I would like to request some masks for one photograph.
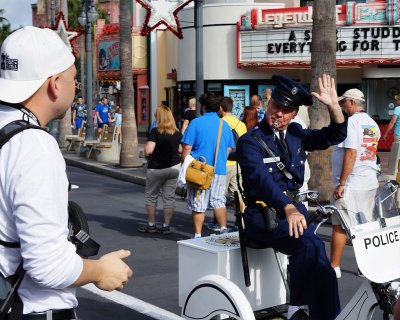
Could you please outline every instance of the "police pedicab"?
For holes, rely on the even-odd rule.
[[[221,235],[212,235],[208,237],[179,241],[179,305],[182,309],[181,316],[186,319],[285,319],[289,300],[289,280],[287,274],[288,258],[275,250],[245,239],[243,219],[240,212],[236,212],[239,231]],[[397,182],[387,181],[378,189],[375,201],[375,221],[350,227],[340,211],[334,205],[321,205],[317,200],[318,192],[314,191],[299,192],[296,201],[314,201],[319,207],[308,219],[307,224],[312,223],[317,217],[320,221],[315,231],[333,214],[337,214],[342,223],[353,246],[358,267],[365,279],[352,298],[342,309],[336,320],[360,320],[371,319],[377,309],[383,310],[383,320],[392,319],[394,303],[400,296],[400,217],[394,196],[398,189]],[[235,208],[239,208],[237,194]]]

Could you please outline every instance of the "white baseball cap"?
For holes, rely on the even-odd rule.
[[[346,91],[343,95],[338,98],[338,101],[340,101],[344,99],[353,99],[363,101],[365,101],[365,98],[363,92],[358,89],[353,88],[355,89],[350,89]]]
[[[6,38],[1,47],[0,66],[0,101],[11,103],[19,103],[24,101],[33,95],[49,77],[67,70],[74,63],[75,59],[71,51],[54,30],[27,26],[14,32]]]

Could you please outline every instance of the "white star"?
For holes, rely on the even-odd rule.
[[[57,22],[55,28],[56,33],[57,33],[70,49],[72,51],[73,51],[73,47],[72,47],[71,43],[73,39],[79,36],[79,33],[75,31],[67,30],[67,27],[65,21],[64,16],[62,12],[59,12],[57,19]]]
[[[182,33],[177,16],[178,11],[180,10],[188,4],[194,0],[152,0],[151,2],[148,0],[137,0],[148,12],[146,19],[143,32],[146,34],[153,30],[158,26],[163,24],[180,38],[182,37]]]

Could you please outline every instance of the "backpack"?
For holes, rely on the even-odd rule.
[[[236,149],[237,142],[239,138],[239,136],[235,129],[237,125],[238,125],[240,120],[238,120],[238,122],[236,126],[231,130],[233,135],[235,145],[232,149],[228,156],[228,160],[232,161],[236,161],[237,160]]]
[[[23,269],[23,261],[21,261],[17,268],[15,274],[6,278],[0,272],[0,319],[4,319],[11,307],[11,312],[8,319],[13,320],[22,319],[23,308],[23,304],[18,294],[18,289],[21,283],[25,273]],[[46,130],[36,125],[31,125],[27,120],[17,120],[8,124],[0,130],[0,148],[6,143],[15,135],[28,128]],[[20,248],[20,242],[5,242],[0,239],[0,245],[9,248]]]

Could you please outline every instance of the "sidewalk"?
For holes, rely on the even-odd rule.
[[[62,149],[62,153],[67,165],[69,165],[77,167],[93,172],[112,177],[121,180],[141,185],[145,185],[145,172],[147,165],[147,161],[143,158],[139,158],[143,161],[143,166],[138,168],[126,168],[120,167],[118,161],[110,162],[100,162],[92,159],[88,159],[79,155],[74,152],[69,152]],[[139,138],[139,154],[143,154],[144,144]]]

